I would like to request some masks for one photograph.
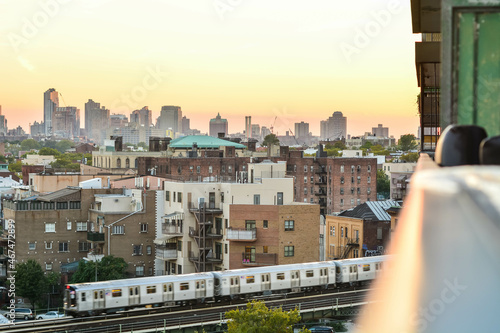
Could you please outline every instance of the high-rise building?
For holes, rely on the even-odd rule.
[[[209,120],[209,135],[214,137],[218,137],[219,133],[224,133],[225,137],[228,133],[228,124],[227,119],[222,119],[219,112],[216,117]]]
[[[346,127],[347,122],[347,118],[343,116],[342,112],[336,111],[326,120],[320,122],[320,136],[321,140],[331,140],[331,141],[339,139],[346,138],[347,134]]]
[[[190,119],[189,119],[185,116],[183,116],[182,119],[182,133],[187,134],[190,130]]]
[[[303,122],[297,123],[295,123],[295,133],[294,131],[295,136],[298,141],[304,141],[308,140],[309,136],[309,123],[306,123],[302,121]]]
[[[162,106],[159,119],[158,120],[158,127],[163,130],[171,129],[174,135],[182,130],[182,114],[181,107],[177,106]]]
[[[260,138],[261,134],[260,129],[260,125],[258,124],[251,124],[251,138],[259,140],[262,138]]]
[[[54,88],[49,88],[44,94],[44,119],[45,131],[45,135],[52,135],[53,129],[52,119],[57,107],[59,106],[58,93]]]
[[[71,139],[71,138],[80,136],[80,111],[77,107],[68,106],[66,107],[57,107],[55,111],[52,116],[52,122],[53,126],[52,130],[53,134],[62,137]]]
[[[245,116],[245,133],[246,139],[252,138],[251,137],[252,132],[251,134],[252,129],[251,124],[251,116]]]
[[[100,103],[95,102],[90,98],[86,104],[85,102],[85,130],[86,128],[88,138],[98,143],[102,143],[105,138],[105,132],[109,125],[109,113],[110,111],[103,106],[101,108]]]
[[[109,116],[110,122],[110,127],[113,128],[120,128],[126,126],[128,123],[128,119],[125,115],[121,114],[113,114]]]
[[[2,116],[1,107],[0,105],[0,135],[6,135],[8,133],[7,120],[3,114]]]
[[[382,124],[378,124],[378,127],[373,127],[372,129],[372,133],[377,137],[385,137],[385,138],[389,137],[389,128],[387,127],[383,127],[383,125]]]
[[[38,123],[36,120],[33,125],[30,125],[30,132],[31,136],[39,136],[44,135],[44,130],[45,130],[43,122]]]
[[[138,110],[134,110],[130,115],[130,123],[137,123],[146,127],[150,127],[152,124],[152,112],[153,111],[149,110],[148,106],[144,106],[142,109]]]

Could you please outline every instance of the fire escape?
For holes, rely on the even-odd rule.
[[[351,250],[352,250],[355,248],[359,248],[359,238],[347,238],[347,242],[344,248],[340,259],[344,259],[348,258],[348,256]]]
[[[314,184],[318,186],[317,191],[316,189],[315,195],[319,198],[318,203],[320,206],[320,215],[326,215],[327,209],[327,177],[326,166],[322,165],[317,161],[316,161],[318,165],[315,169],[315,180]]]
[[[199,200],[197,204],[190,203],[190,212],[194,214],[196,219],[197,224],[196,228],[189,227],[189,236],[195,239],[198,249],[198,251],[190,251],[189,256],[189,260],[194,263],[197,272],[215,271],[214,265],[222,263],[222,248],[218,249],[214,248],[215,239],[222,239],[222,226],[218,225],[214,227],[214,221],[216,216],[223,213],[222,209],[215,207],[215,203],[211,200],[207,208],[204,200]]]

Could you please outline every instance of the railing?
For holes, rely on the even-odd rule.
[[[164,223],[162,223],[162,233],[167,235],[170,234],[182,234],[182,230],[181,227],[174,224]]]
[[[87,232],[87,240],[93,242],[105,242],[105,237],[104,233],[94,232]]]
[[[347,238],[347,244],[350,245],[359,245],[359,238]]]
[[[276,265],[277,263],[277,254],[275,253],[242,253],[242,264],[246,266],[265,266]]]
[[[205,209],[206,213],[207,211],[208,210],[213,210],[222,211],[222,209],[223,203],[214,203],[206,202],[206,201],[201,203],[197,202],[188,202],[188,209],[193,210],[201,210]]]
[[[257,229],[244,229],[232,228],[228,228],[227,231],[227,238],[228,240],[237,241],[253,241],[257,239]]]
[[[156,259],[164,260],[173,259],[177,259],[177,249],[157,249],[156,252]]]

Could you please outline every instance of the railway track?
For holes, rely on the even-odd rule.
[[[211,303],[198,307],[188,308],[184,307],[172,308],[156,308],[135,310],[101,316],[82,318],[65,318],[54,320],[32,321],[0,326],[0,332],[49,332],[74,333],[78,332],[85,333],[104,333],[127,332],[142,330],[152,330],[157,329],[160,333],[164,329],[174,329],[189,326],[200,326],[225,322],[224,313],[237,308],[244,309],[248,300],[242,300],[237,304]],[[268,307],[281,307],[286,311],[297,308],[303,311],[359,305],[363,303],[368,289],[336,292],[326,291],[322,293],[302,295],[284,294],[256,298],[265,302]]]

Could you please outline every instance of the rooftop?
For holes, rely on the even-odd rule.
[[[193,144],[197,144],[198,148],[218,148],[222,146],[229,146],[241,149],[243,149],[247,147],[244,145],[229,141],[209,136],[197,135],[190,135],[192,136],[187,136],[175,139],[171,141],[169,146],[172,148],[192,148]]]

